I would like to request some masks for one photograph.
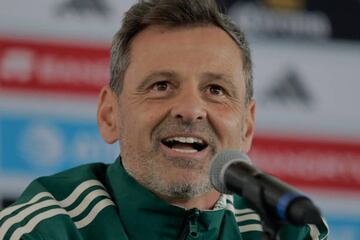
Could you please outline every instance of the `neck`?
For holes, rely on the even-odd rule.
[[[217,191],[212,191],[196,197],[189,199],[177,199],[161,196],[159,197],[161,198],[168,202],[169,204],[178,206],[183,208],[188,209],[196,208],[200,210],[208,210],[213,209],[214,206],[220,197],[220,193],[216,192]]]

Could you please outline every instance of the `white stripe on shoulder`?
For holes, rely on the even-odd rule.
[[[66,215],[68,213],[63,209],[52,209],[47,211],[46,211],[32,218],[27,224],[22,227],[19,228],[14,231],[10,238],[10,240],[19,240],[22,236],[23,235],[32,231],[35,227],[38,224],[42,221],[49,218],[53,217],[57,215],[64,214]]]
[[[228,204],[226,207],[226,210],[228,210],[232,212],[234,214],[235,214],[235,210],[233,205]]]
[[[87,216],[82,219],[82,220],[75,222],[76,227],[79,229],[85,227],[93,221],[100,212],[101,211],[108,206],[115,205],[110,199],[104,199],[100,201],[92,208],[92,209]]]
[[[243,233],[253,231],[258,231],[262,232],[263,230],[263,228],[261,224],[248,224],[250,225],[239,226],[239,229],[241,233]]]
[[[260,218],[258,214],[254,213],[250,214],[249,214],[238,216],[235,217],[236,221],[237,222],[241,222],[251,220],[255,220],[260,221]]]
[[[30,205],[36,202],[42,198],[47,197],[54,197],[48,192],[41,192],[36,195],[30,200],[29,201],[22,204],[15,205],[7,208],[0,212],[0,222],[5,216],[9,215],[18,209],[24,206]]]
[[[225,198],[229,201],[230,201],[231,204],[235,203],[234,202],[234,196],[229,194],[225,194]]]
[[[57,203],[57,201],[52,199],[50,199],[35,204],[21,211],[15,215],[6,220],[1,226],[0,229],[0,239],[3,239],[7,231],[15,224],[20,222],[26,218],[28,216],[38,210],[46,207],[53,206],[58,206]]]
[[[235,214],[235,209],[233,205],[233,196],[231,195],[226,194],[225,197],[226,201],[226,205],[225,209],[229,210],[230,211],[234,214]]]
[[[308,224],[308,225],[310,229],[310,236],[312,240],[319,240],[320,233],[316,225],[310,224]]]
[[[243,208],[245,209],[235,209],[235,213],[236,215],[243,214],[254,213],[256,212],[252,209],[248,208]]]
[[[74,203],[81,194],[86,190],[91,187],[96,186],[101,186],[105,188],[101,182],[97,180],[90,180],[86,181],[77,186],[73,192],[66,198],[64,200],[60,201],[59,202],[60,205],[65,208],[69,206]]]
[[[81,214],[89,205],[94,199],[101,196],[105,196],[109,198],[110,198],[109,194],[105,191],[101,189],[97,189],[89,193],[82,201],[77,207],[72,210],[68,211],[69,215],[73,218]]]
[[[81,228],[91,223],[102,210],[108,206],[115,205],[109,198],[110,198],[109,194],[103,189],[95,189],[87,194],[78,206],[68,212],[64,209],[60,209],[60,207],[67,208],[77,201],[82,193],[91,187],[96,186],[100,186],[105,188],[102,183],[96,180],[89,180],[78,185],[72,193],[62,201],[55,200],[52,194],[47,192],[43,192],[35,195],[29,202],[13,206],[9,209],[5,209],[1,214],[2,217],[9,215],[21,207],[26,206],[25,208],[13,216],[6,219],[0,227],[0,239],[3,239],[5,235],[13,225],[22,221],[35,212],[50,206],[58,206],[59,208],[44,211],[31,218],[26,225],[15,230],[11,238],[12,239],[19,239],[23,234],[31,232],[39,222],[57,215],[60,214],[66,214],[73,218],[83,213],[90,204],[92,202],[98,197],[103,196],[108,197],[100,201],[90,210],[86,217],[75,223],[77,228]],[[37,201],[45,197],[53,197],[49,199],[38,202]]]

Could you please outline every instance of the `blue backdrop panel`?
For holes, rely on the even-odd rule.
[[[2,116],[0,120],[0,142],[0,167],[2,171],[8,174],[17,173],[31,175],[43,175],[57,172],[61,170],[81,164],[91,162],[112,162],[117,156],[119,152],[119,144],[108,145],[101,139],[95,121],[66,119],[62,119],[57,116],[45,116],[41,115],[29,116],[10,116]]]

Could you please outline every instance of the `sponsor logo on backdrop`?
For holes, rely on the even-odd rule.
[[[305,0],[263,0],[264,5],[272,8],[273,9],[291,10],[295,10],[304,9],[306,2]]]
[[[109,75],[109,64],[108,49],[100,47],[72,46],[68,44],[39,42],[34,42],[23,40],[19,41],[13,40],[0,39],[0,44],[4,45],[0,50],[0,85],[5,89],[38,90],[42,90],[64,92],[92,93],[97,94],[100,88],[108,83]]]
[[[69,14],[76,15],[86,15],[88,14],[93,15],[97,15],[103,17],[108,17],[111,12],[111,7],[110,7],[108,2],[104,0],[67,0],[60,3],[55,7],[55,11],[57,15],[62,16]]]
[[[100,137],[95,120],[75,120],[67,119],[57,116],[36,115],[34,116],[13,116],[1,116],[0,123],[2,128],[0,137],[7,140],[2,142],[2,150],[0,153],[0,170],[10,174],[17,173],[21,174],[38,175],[50,174],[72,167],[82,164],[92,162],[113,162],[119,154],[119,144],[108,145]]]
[[[233,5],[229,11],[229,15],[241,26],[244,31],[251,35],[260,36],[278,36],[295,37],[318,38],[322,39],[331,37],[331,24],[329,18],[321,12],[307,12],[302,9],[303,3],[300,1],[287,1],[286,5],[284,1],[280,1],[268,0],[263,2],[238,2]]]
[[[63,154],[64,150],[64,139],[61,133],[57,127],[51,124],[43,122],[34,122],[36,123],[29,124],[24,130],[19,137],[19,151],[22,156],[20,156],[31,164],[40,166],[45,167],[55,167],[60,164],[61,155]]]
[[[251,152],[251,156],[255,164],[265,171],[273,174],[291,183],[299,186],[323,188],[326,189],[340,189],[360,192],[360,143],[355,143],[330,142],[327,139],[315,141],[311,139],[301,139],[300,137],[291,139],[276,137],[265,137],[257,136],[254,141],[254,145]]]
[[[273,104],[286,106],[289,105],[299,105],[310,109],[314,101],[310,90],[302,79],[301,73],[294,68],[288,67],[273,81],[273,84],[271,85],[260,94],[259,93],[258,99],[261,104],[267,106],[265,105]]]
[[[34,62],[35,56],[34,52],[30,49],[24,48],[11,48],[3,52],[0,64],[0,78],[4,81],[8,81],[12,79],[17,79],[18,82],[28,82],[31,80]]]

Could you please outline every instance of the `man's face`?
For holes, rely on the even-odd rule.
[[[208,171],[210,162],[215,154],[226,149],[240,149],[246,152],[249,150],[253,133],[255,103],[245,104],[245,84],[240,50],[233,40],[223,31],[216,27],[202,27],[169,29],[161,27],[149,27],[136,36],[131,45],[130,58],[131,62],[126,72],[122,92],[119,97],[116,118],[121,146],[121,153],[124,166],[130,174],[142,184],[154,192],[167,197],[178,198],[191,198],[213,190],[208,179]]]

